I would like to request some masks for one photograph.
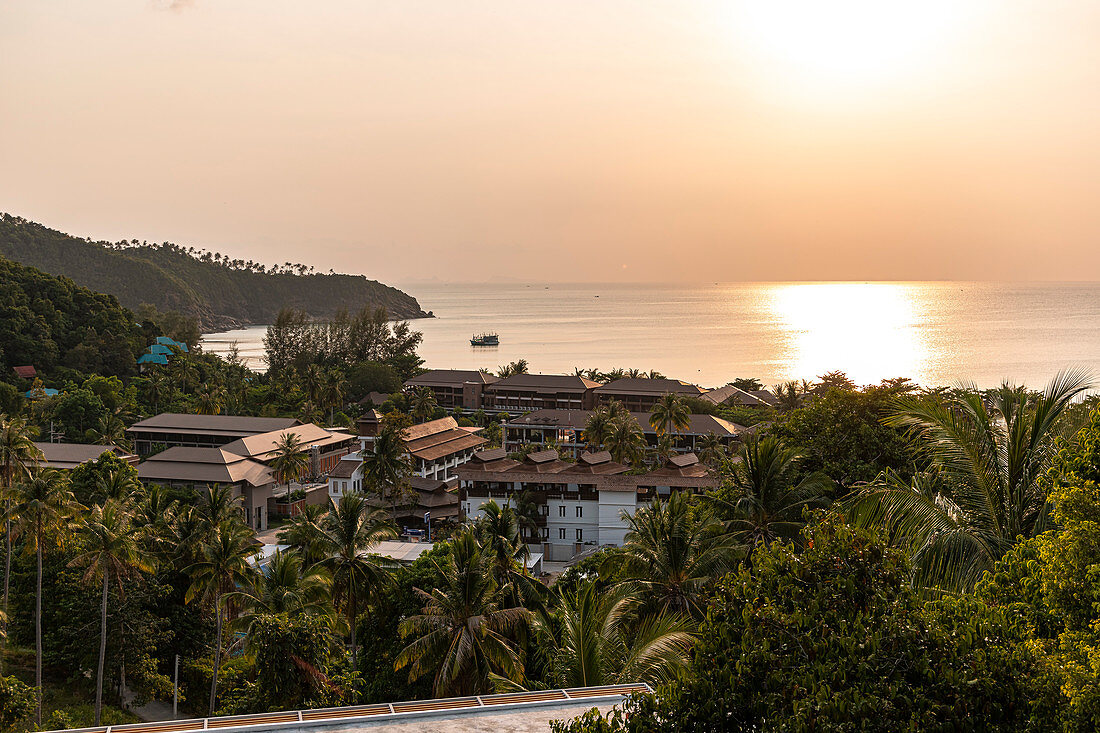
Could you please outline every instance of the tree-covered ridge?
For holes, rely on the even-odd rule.
[[[63,277],[56,277],[0,257],[0,366],[5,376],[10,375],[14,366],[31,365],[40,373],[49,375],[62,367],[84,373],[125,376],[136,371],[135,357],[147,343],[141,329],[135,325],[133,316],[120,306],[115,297],[94,292]]]
[[[0,255],[72,280],[96,291],[112,294],[124,305],[135,310],[142,302],[151,304],[161,311],[174,311],[198,317],[204,329],[273,322],[280,308],[294,308],[315,317],[327,317],[342,309],[358,310],[363,307],[383,307],[395,318],[413,318],[425,315],[415,298],[399,290],[359,275],[315,273],[309,266],[289,264],[270,266],[167,243],[99,242],[77,238],[10,214],[0,214]]]

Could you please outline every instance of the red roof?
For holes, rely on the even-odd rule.
[[[25,366],[15,366],[14,369],[15,373],[20,377],[26,379],[34,379],[36,376],[35,366],[27,365]]]

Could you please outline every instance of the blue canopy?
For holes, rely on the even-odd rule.
[[[156,337],[156,344],[177,348],[186,353],[190,352],[187,345],[165,336]]]
[[[55,396],[59,395],[60,393],[57,389],[49,388],[45,388],[40,391],[42,396],[46,397]],[[34,399],[35,397],[34,390],[29,390],[24,393],[27,398]]]
[[[136,360],[138,364],[155,364],[168,365],[168,357],[163,354],[144,354]]]
[[[156,343],[148,347],[148,354],[158,354],[169,355],[173,352],[167,345]]]

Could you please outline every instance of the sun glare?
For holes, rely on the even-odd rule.
[[[968,13],[974,9],[963,0],[927,0],[920,2],[885,0],[763,0],[729,4],[729,22],[742,49],[749,51],[754,64],[759,64],[767,74],[789,83],[824,91],[849,87],[860,88],[893,82],[922,73],[940,61],[939,57],[947,43],[962,30]]]
[[[821,283],[817,284],[795,284],[775,289],[770,306],[785,344],[784,363],[788,365],[790,378],[820,374],[839,369],[859,384],[875,383],[887,377],[923,378],[928,355],[918,327],[919,314],[905,285],[885,283]]]

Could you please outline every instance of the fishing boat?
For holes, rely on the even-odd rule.
[[[470,342],[471,346],[499,346],[499,338],[497,333],[485,333],[483,334],[476,334],[471,337]]]

